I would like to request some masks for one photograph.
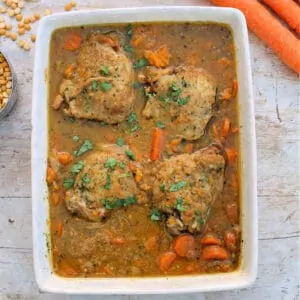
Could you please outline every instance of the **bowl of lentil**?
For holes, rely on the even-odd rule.
[[[0,48],[0,120],[4,117],[9,114],[9,113],[13,107],[17,99],[16,78],[13,68],[9,61],[2,50]]]

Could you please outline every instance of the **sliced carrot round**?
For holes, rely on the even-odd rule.
[[[171,266],[175,260],[176,258],[176,254],[174,252],[170,251],[169,251],[162,254],[161,255],[159,259],[159,266],[161,270],[161,271],[165,272],[168,271]]]
[[[206,235],[200,240],[200,244],[203,245],[207,245],[205,246],[212,245],[221,245],[221,243],[220,239],[219,239],[213,235],[212,234],[208,234]]]
[[[188,234],[184,234],[186,235],[182,235],[176,238],[174,242],[174,249],[177,255],[181,257],[184,257],[191,258],[195,257],[195,240],[193,236]]]
[[[207,246],[202,252],[201,258],[205,260],[225,260],[229,258],[229,255],[227,251],[222,247],[215,245],[211,245],[213,246]]]

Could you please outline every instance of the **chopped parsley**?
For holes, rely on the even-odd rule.
[[[73,187],[74,185],[74,179],[72,178],[65,178],[63,184],[64,188],[69,189]]]
[[[106,182],[104,186],[103,185],[104,189],[109,190],[111,186],[111,177],[109,172],[107,173]]]
[[[132,24],[128,24],[125,28],[127,37],[130,39],[132,38],[133,34],[133,28]]]
[[[153,208],[155,209],[152,209],[151,213],[150,218],[152,221],[159,221],[160,219],[160,212],[157,208]]]
[[[88,177],[87,173],[86,175],[85,173],[82,178],[82,182],[85,184],[89,184],[91,181]]]
[[[102,91],[105,92],[110,91],[108,90],[112,89],[112,84],[108,82],[101,82],[100,86]]]
[[[117,138],[116,143],[117,145],[121,147],[121,146],[125,145],[125,142],[123,138]]]
[[[147,99],[147,100],[155,96],[157,94],[154,92],[149,92],[144,89],[145,96]]]
[[[159,187],[161,191],[165,191],[165,184],[164,183],[160,183],[159,186]]]
[[[82,170],[84,166],[84,162],[82,161],[78,161],[78,162],[72,165],[71,172],[75,174],[77,174]]]
[[[133,54],[133,47],[128,44],[125,44],[123,48],[125,49],[123,50],[129,53]]]
[[[134,132],[142,128],[141,127],[139,124],[137,124],[131,127],[131,132]]]
[[[72,138],[72,139],[74,142],[78,142],[80,139],[80,137],[76,135],[75,134]]]
[[[161,121],[157,121],[156,126],[161,129],[164,129],[165,127],[164,123]]]
[[[176,201],[176,209],[181,212],[182,212],[186,211],[186,209],[183,204],[184,204],[184,199],[182,198],[177,198]]]
[[[124,162],[120,162],[120,164],[119,165],[121,169],[125,169],[126,165]]]
[[[196,219],[199,224],[203,225],[204,223],[204,221],[201,215],[201,214],[200,210],[196,210],[195,213]]]
[[[103,66],[100,71],[102,73],[107,76],[110,75],[110,72],[107,66]]]
[[[93,149],[93,145],[91,141],[89,140],[85,140],[79,149],[79,150],[74,152],[74,155],[77,156],[77,157],[82,155],[88,151]]]
[[[133,122],[137,121],[137,118],[136,113],[132,112],[131,112],[127,120],[128,124],[132,124]]]
[[[144,68],[145,67],[149,65],[147,64],[149,64],[147,59],[146,58],[142,58],[142,59],[135,61],[133,65],[134,69]]]
[[[187,185],[186,181],[180,181],[176,183],[171,185],[170,190],[170,192],[174,192],[179,190],[187,186]]]
[[[105,167],[109,169],[114,170],[114,169],[118,162],[115,158],[111,157],[113,158],[108,158],[104,164]]]
[[[129,159],[134,161],[135,159],[135,155],[132,151],[128,149],[128,150],[125,151],[125,153]]]
[[[91,87],[92,91],[98,91],[98,81],[97,80],[93,80],[92,83]]]
[[[188,96],[185,98],[181,96],[182,90],[182,88],[178,87],[174,81],[169,87],[168,91],[166,96],[161,96],[160,95],[159,100],[166,103],[171,103],[172,101],[176,103],[180,106],[184,106],[185,105],[189,102],[190,98],[190,96]],[[182,82],[182,86],[186,88],[187,84],[184,80],[184,82]]]
[[[143,87],[143,84],[142,84],[138,82],[134,82],[132,85],[132,86],[134,89],[138,89]]]
[[[128,207],[126,206],[132,205],[138,202],[135,196],[131,196],[124,199],[120,199],[118,198],[114,200],[116,201],[108,200],[109,199],[102,200],[102,203],[107,210],[111,210],[116,209],[123,207]]]
[[[120,177],[117,178],[121,178],[132,177],[132,172],[126,172],[128,173],[124,173],[118,176]]]

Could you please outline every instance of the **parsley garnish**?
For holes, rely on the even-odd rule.
[[[128,24],[125,29],[126,30],[126,34],[129,39],[131,39],[133,34],[133,28],[132,24]]]
[[[182,90],[181,88],[177,86],[175,82],[173,82],[169,87],[167,94],[165,97],[161,96],[160,95],[159,100],[164,102],[167,103],[176,102],[179,106],[183,106],[187,104],[189,102],[190,98],[190,96],[188,96],[185,98],[181,97]],[[183,87],[185,87],[187,85],[185,81],[183,82],[182,83]]]
[[[105,75],[107,76],[110,75],[110,72],[107,66],[103,66],[101,69],[101,72]]]
[[[183,206],[184,202],[184,199],[182,198],[177,198],[176,201],[176,209],[181,212],[187,211],[185,210],[187,209]]]
[[[117,164],[117,160],[114,158],[108,158],[105,163],[104,166],[109,169],[114,170],[114,169]]]
[[[75,174],[77,174],[82,170],[84,166],[84,162],[82,161],[78,161],[78,162],[72,165],[71,172]]]
[[[72,137],[72,139],[74,142],[78,142],[80,140],[79,136],[75,135]]]
[[[176,183],[171,185],[170,190],[170,192],[174,192],[179,190],[187,186],[187,185],[186,181],[180,181]]]
[[[134,204],[138,201],[137,200],[135,196],[131,196],[133,197],[128,197],[123,200],[124,201],[123,204],[124,207]]]
[[[164,123],[161,121],[157,121],[156,126],[159,128],[164,129],[165,127]]]
[[[103,187],[107,190],[109,190],[111,186],[111,177],[109,171],[107,174],[106,181],[105,185]]]
[[[117,138],[116,143],[117,145],[121,147],[122,146],[126,143],[125,142],[123,138]]]
[[[118,176],[120,177],[117,178],[121,178],[132,177],[132,172],[126,172],[128,173],[124,173]]]
[[[131,112],[127,120],[128,124],[132,124],[133,122],[137,121],[137,118],[136,113],[132,112]]]
[[[132,151],[128,149],[128,150],[125,151],[125,153],[129,159],[134,161],[135,159],[135,155]]]
[[[135,61],[133,65],[134,69],[144,68],[145,67],[149,65],[147,64],[149,64],[147,59],[146,58],[142,58],[142,59]]]
[[[82,155],[88,151],[93,149],[93,145],[91,141],[89,140],[85,140],[81,146],[79,150],[74,153],[77,157]]]
[[[201,215],[201,214],[200,210],[196,210],[195,213],[197,222],[202,225],[203,223],[204,225],[204,221]]]
[[[160,183],[159,186],[159,187],[161,191],[165,191],[165,184],[164,183]]]
[[[94,80],[92,82],[92,86],[91,87],[92,91],[98,91],[98,81]]]
[[[160,212],[157,208],[153,208],[155,209],[152,209],[151,213],[150,218],[152,221],[159,221],[160,219]]]
[[[102,91],[105,92],[109,91],[112,87],[112,84],[108,82],[101,82],[100,86]]]
[[[120,164],[119,165],[121,169],[125,169],[126,165],[124,162],[120,162]]]
[[[138,89],[144,86],[142,85],[144,84],[142,84],[138,82],[134,82],[132,85],[134,89]]]
[[[124,46],[124,50],[129,53],[133,54],[133,47],[128,44],[125,44]]]
[[[134,132],[142,128],[141,127],[139,124],[137,124],[133,126],[132,125],[131,132]]]
[[[63,184],[64,188],[69,189],[73,187],[74,185],[74,179],[72,178],[65,178]]]
[[[87,173],[86,175],[85,173],[82,178],[82,182],[86,184],[89,184],[91,181],[88,177]]]
[[[104,199],[106,200],[102,200],[102,203],[107,210],[117,209],[122,207],[126,207],[133,204],[137,203],[137,200],[135,196],[131,196],[124,199],[119,199],[118,197],[115,201]]]

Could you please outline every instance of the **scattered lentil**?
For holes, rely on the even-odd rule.
[[[19,28],[18,30],[18,34],[21,35],[25,34],[25,28]]]
[[[36,21],[39,20],[40,20],[40,14],[36,12],[35,14],[34,12],[34,16]]]
[[[0,52],[0,88],[1,86],[0,93],[0,111],[5,106],[8,101],[9,97],[11,93],[12,83],[12,78],[10,69],[8,63],[2,54]]]
[[[16,21],[21,21],[23,18],[22,14],[18,14],[17,16],[16,14]]]

